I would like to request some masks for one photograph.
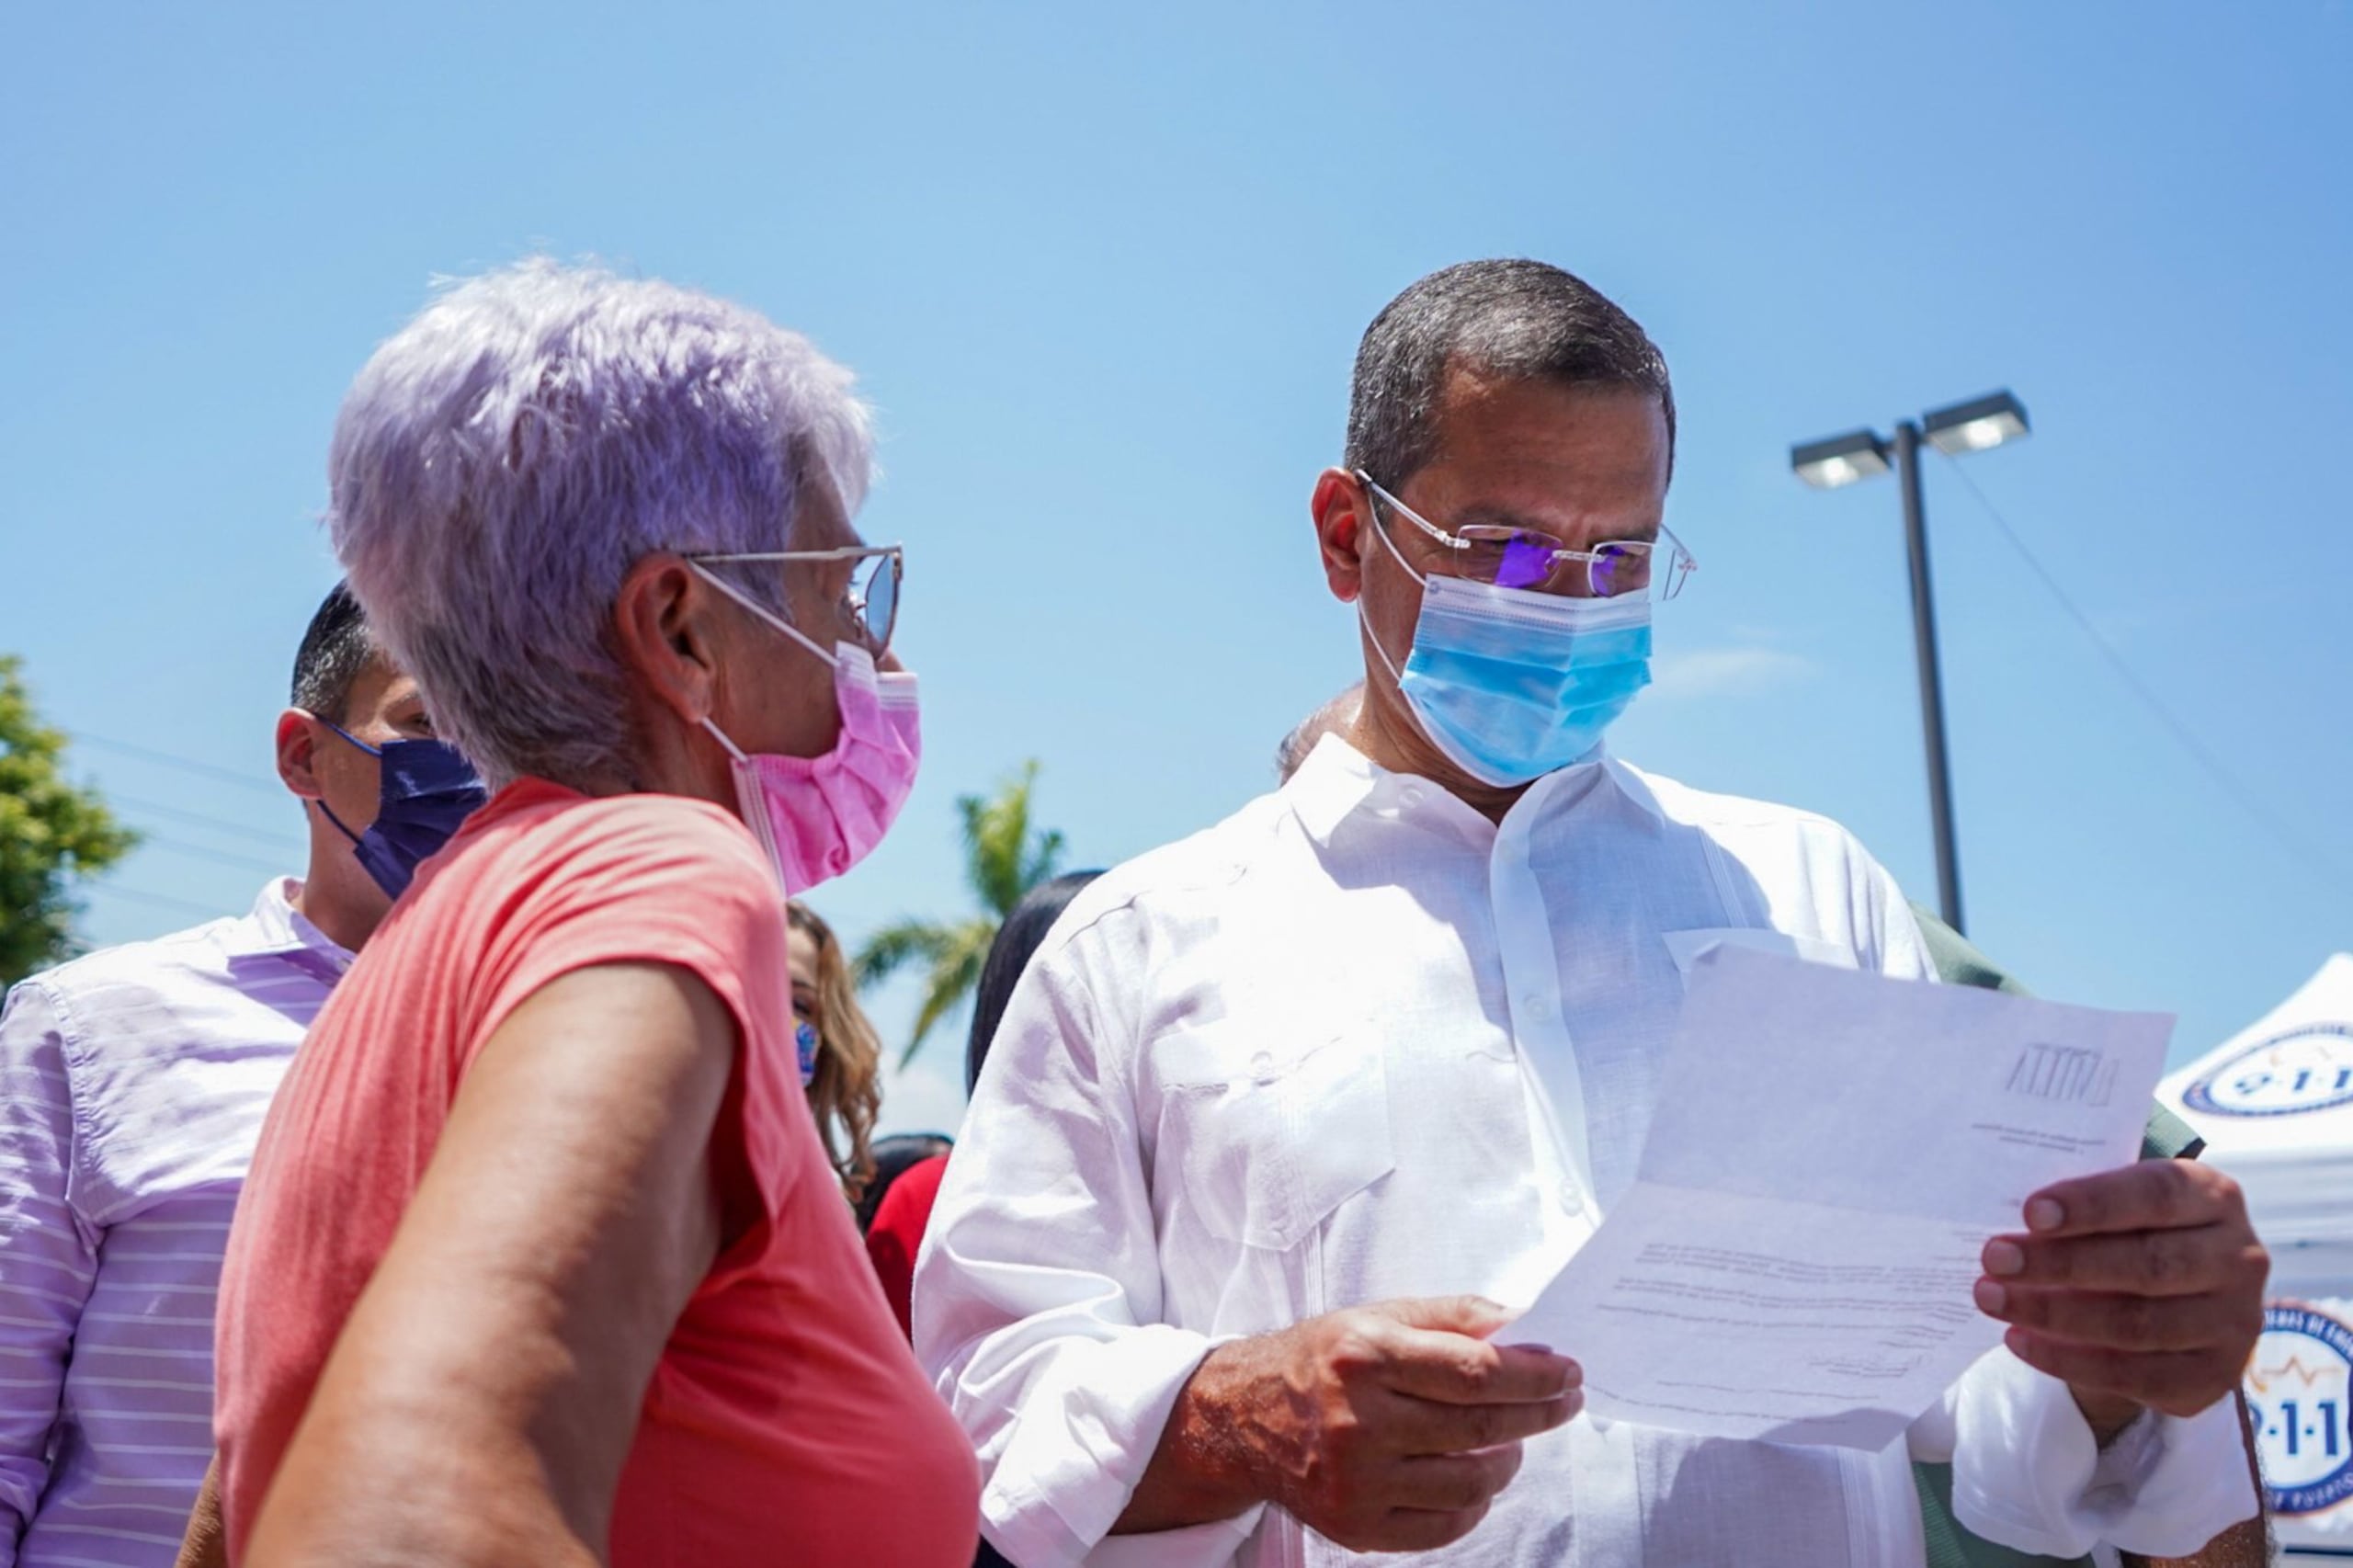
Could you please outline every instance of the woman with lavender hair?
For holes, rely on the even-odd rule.
[[[969,1563],[978,1515],[974,1458],[912,1360],[875,1284],[801,1088],[788,973],[785,899],[847,869],[885,833],[912,781],[918,748],[914,684],[889,655],[901,566],[897,548],[864,546],[849,524],[870,478],[870,420],[842,368],[752,312],[671,286],[535,261],[453,288],[375,353],[345,400],[330,457],[333,540],[377,634],[425,687],[438,729],[473,757],[498,793],[416,878],[319,1019],[270,1114],[230,1243],[219,1308],[218,1486],[231,1558],[244,1563]]]

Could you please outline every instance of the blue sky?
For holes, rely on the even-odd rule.
[[[1615,2],[1543,6],[782,6],[14,7],[0,17],[0,648],[22,653],[45,710],[74,732],[210,763],[219,778],[86,744],[73,759],[157,837],[90,896],[89,935],[122,940],[243,903],[296,842],[298,813],[262,782],[292,646],[334,570],[317,526],[326,433],[348,377],[443,276],[540,251],[602,258],[744,299],[854,364],[881,412],[887,474],[862,523],[910,548],[903,653],[926,681],[926,772],[892,841],[819,903],[853,937],[899,913],[961,913],[951,799],[1040,758],[1040,805],[1083,864],[1114,861],[1212,821],[1267,784],[1276,739],[1357,671],[1351,616],[1323,591],[1304,509],[1313,473],[1337,453],[1353,343],[1374,310],[1420,272],[1476,255],[1533,254],[1584,273],[1644,321],[1675,367],[1685,433],[1669,517],[1703,568],[1659,625],[1660,683],[1615,733],[1622,755],[1699,785],[1802,803],[1844,821],[1923,899],[1934,899],[1896,491],[1885,481],[1822,495],[1787,473],[1787,444],[2013,386],[2037,432],[1968,471],[2111,645],[2244,785],[2243,798],[2200,771],[2018,561],[1947,464],[1927,473],[1965,883],[1974,936],[2050,995],[2178,1012],[2177,1061],[2251,1020],[2353,938],[2353,727],[2347,724],[2353,329],[2353,17],[2344,1],[1943,6]],[[894,1088],[886,1126],[952,1119],[951,1042]],[[887,1034],[912,1015],[904,988],[875,999]]]

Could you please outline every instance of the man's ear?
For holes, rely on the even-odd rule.
[[[316,774],[316,751],[319,736],[319,722],[304,710],[290,707],[281,712],[275,730],[276,766],[279,777],[290,791],[302,800],[322,800],[324,792]]]
[[[1327,467],[1318,477],[1311,502],[1311,513],[1327,583],[1334,596],[1344,603],[1355,602],[1362,589],[1362,555],[1372,523],[1370,498],[1359,480],[1344,469]]]
[[[623,665],[640,677],[646,691],[691,726],[712,713],[721,663],[714,618],[722,611],[723,597],[675,553],[644,557],[629,572],[617,598],[613,622],[616,650]]]

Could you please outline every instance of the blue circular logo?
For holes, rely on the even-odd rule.
[[[2353,1406],[2348,1405],[2348,1379],[2353,1379],[2353,1325],[2309,1302],[2279,1301],[2266,1305],[2264,1329],[2245,1374],[2245,1390],[2271,1507],[2279,1516],[2313,1516],[2353,1497]]]
[[[2353,1102],[2353,1024],[2325,1023],[2305,1026],[2255,1043],[2189,1083],[2182,1094],[2185,1105],[2192,1110],[2221,1116],[2266,1117],[2313,1112]]]

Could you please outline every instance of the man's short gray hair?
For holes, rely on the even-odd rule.
[[[1444,268],[1411,284],[1375,317],[1361,340],[1354,369],[1345,461],[1394,491],[1438,454],[1437,409],[1447,378],[1458,369],[1506,379],[1543,379],[1572,385],[1614,386],[1647,392],[1659,399],[1666,424],[1671,459],[1677,415],[1665,358],[1637,323],[1599,291],[1560,267],[1528,259],[1471,261]]]
[[[538,258],[450,287],[371,357],[343,401],[330,453],[330,522],[335,548],[377,639],[422,686],[438,729],[498,784],[526,773],[576,783],[625,763],[630,752],[624,674],[611,649],[608,626],[626,574],[650,552],[752,552],[783,549],[804,483],[831,484],[847,516],[862,503],[871,474],[871,419],[845,369],[751,310],[671,285]],[[747,574],[742,585],[776,607],[779,577]]]

